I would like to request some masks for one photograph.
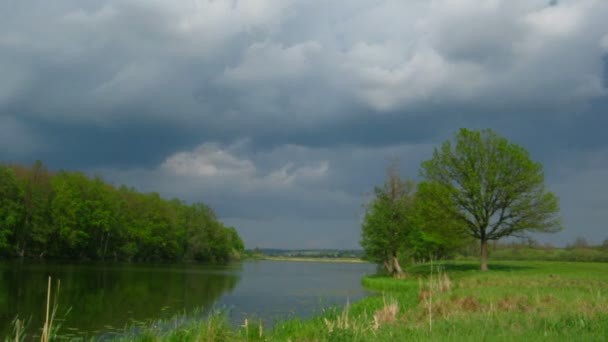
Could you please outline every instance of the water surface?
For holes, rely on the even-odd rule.
[[[78,264],[47,262],[42,263],[24,262],[0,262],[0,337],[9,334],[11,320],[17,316],[31,319],[30,325],[32,329],[43,326],[48,276],[53,276],[53,288],[57,287],[56,279],[61,280],[57,316],[62,324],[62,333],[90,336],[121,332],[128,326],[161,318],[168,318],[178,314],[188,313],[190,318],[197,319],[212,307],[229,310],[231,319],[236,325],[247,317],[261,318],[268,327],[277,319],[288,317],[309,317],[323,308],[357,300],[367,294],[360,284],[361,276],[375,272],[375,266],[367,264],[265,261],[258,261],[220,266],[199,264]],[[197,309],[202,309],[203,313],[192,315]]]

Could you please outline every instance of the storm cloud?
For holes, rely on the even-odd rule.
[[[416,179],[420,162],[429,157],[433,147],[452,137],[459,127],[491,128],[530,150],[534,159],[544,163],[548,186],[561,197],[565,231],[538,239],[562,245],[580,235],[597,244],[606,238],[608,178],[608,54],[608,3],[600,0],[425,0],[331,1],[303,0],[159,1],[155,0],[55,1],[0,2],[0,161],[30,163],[39,158],[54,169],[82,170],[103,175],[109,181],[192,201],[201,201],[213,206],[222,220],[236,227],[249,247],[357,247],[362,205],[375,185],[382,184],[386,164],[398,157],[404,175]]]

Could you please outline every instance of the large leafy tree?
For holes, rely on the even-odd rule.
[[[366,207],[366,211],[362,227],[362,239],[360,243],[364,250],[366,258],[372,261],[383,265],[389,274],[399,274],[403,272],[398,259],[399,254],[406,247],[408,236],[414,228],[412,209],[413,195],[415,188],[413,181],[403,181],[400,177],[396,168],[393,166],[388,169],[387,179],[383,187],[376,187],[374,199]]]
[[[487,271],[488,241],[508,236],[521,236],[530,231],[545,232],[554,232],[561,229],[561,224],[557,215],[559,211],[559,200],[554,194],[546,190],[542,165],[531,160],[529,153],[526,149],[505,139],[489,129],[479,131],[462,129],[456,134],[454,142],[445,141],[440,148],[435,150],[431,159],[422,163],[421,176],[432,184],[432,190],[428,194],[441,210],[448,216],[465,226],[469,234],[480,242],[481,270]]]

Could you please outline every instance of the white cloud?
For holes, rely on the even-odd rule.
[[[294,167],[294,163],[290,162],[279,169],[272,172],[264,178],[271,183],[276,184],[290,185],[297,182],[302,183],[306,183],[321,180],[327,176],[329,169],[329,163],[326,161],[322,161],[315,165],[305,165],[298,168]]]
[[[287,0],[279,2],[267,0],[225,1],[218,1],[196,0],[197,1],[179,2],[174,2],[168,3],[164,1],[158,2],[164,6],[172,9],[179,14],[180,17],[177,23],[177,28],[182,32],[189,35],[200,35],[211,36],[216,33],[222,36],[255,29],[260,26],[265,27],[281,16],[286,7],[290,5],[291,1]]]
[[[328,175],[330,167],[328,161],[297,163],[290,161],[283,161],[283,166],[275,169],[262,170],[251,160],[238,156],[238,150],[246,148],[248,143],[244,140],[230,146],[223,147],[216,143],[208,143],[201,145],[191,152],[185,151],[175,153],[166,159],[160,166],[160,170],[171,174],[215,181],[226,182],[243,186],[251,190],[266,188],[277,188],[294,187],[313,184],[324,180]]]
[[[454,63],[446,60],[433,49],[419,49],[412,56],[397,63],[386,57],[382,57],[380,51],[384,50],[386,55],[399,55],[393,51],[377,47],[365,50],[374,52],[376,60],[364,62],[361,57],[362,44],[358,44],[353,52],[354,57],[351,61],[347,56],[344,66],[344,76],[350,75],[356,85],[355,92],[375,109],[380,110],[388,110],[429,101],[446,101],[452,99],[465,99],[474,95],[488,80],[479,66],[465,62]],[[377,63],[383,59],[388,65]]]
[[[256,167],[250,160],[237,158],[226,151],[221,149],[217,144],[212,143],[208,143],[200,146],[192,152],[179,152],[167,158],[161,166],[161,168],[175,173],[179,175],[209,177],[213,177],[218,176],[222,177],[239,176],[250,177],[255,173]]]
[[[585,16],[584,10],[589,10],[595,1],[593,0],[589,1],[583,0],[578,2],[562,5],[545,7],[533,12],[528,13],[524,18],[525,22],[531,26],[536,32],[549,36],[557,37],[575,34],[578,29],[580,29],[581,23]]]

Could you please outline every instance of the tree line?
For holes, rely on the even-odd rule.
[[[234,228],[225,226],[219,221],[211,208],[201,203],[187,204],[177,199],[165,200],[157,193],[141,193],[124,185],[117,187],[104,181],[100,176],[90,177],[80,172],[59,171],[55,173],[48,170],[39,160],[30,166],[0,164],[0,255],[5,256],[65,258],[73,259],[146,261],[155,260],[192,260],[212,262],[224,262],[238,258],[244,249],[244,244]]]
[[[388,273],[399,274],[403,272],[399,260],[417,259],[422,260],[432,258],[436,259],[448,257],[460,248],[474,241],[479,243],[481,271],[487,271],[488,243],[509,236],[524,237],[529,232],[555,232],[561,229],[558,197],[545,189],[542,164],[532,161],[527,150],[488,129],[479,131],[462,129],[455,135],[454,141],[447,141],[434,150],[432,158],[420,164],[420,183],[402,179],[395,164],[389,167],[384,185],[375,189],[373,198],[367,205],[362,227],[362,245],[367,259],[382,264]]]

